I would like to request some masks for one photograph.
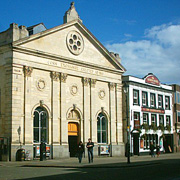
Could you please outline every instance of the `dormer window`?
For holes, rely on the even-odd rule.
[[[33,29],[31,30],[29,30],[29,36],[32,35],[33,35]]]

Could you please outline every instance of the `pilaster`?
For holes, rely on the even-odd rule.
[[[24,115],[24,105],[23,107],[24,101],[24,83],[21,83],[24,81],[23,72],[23,66],[13,65],[12,68],[12,143],[15,144],[20,144],[20,142],[24,144],[24,140],[25,136],[24,131],[25,133]],[[18,131],[19,127],[21,130],[20,135],[19,137]]]
[[[13,136],[11,135],[11,131],[12,127],[11,128],[12,122],[12,66],[8,65],[9,66],[5,66],[5,84],[4,82],[5,86],[5,109],[4,107],[5,113],[5,117],[4,115],[5,120],[3,121],[3,125],[4,135],[8,137],[9,137]]]
[[[123,143],[123,130],[122,115],[122,84],[116,84],[116,115],[117,123],[116,121],[117,125],[116,127],[117,129],[117,143],[119,144]]]
[[[89,137],[90,137],[90,110],[91,106],[90,108],[90,79],[88,78],[82,78],[83,88],[83,119],[84,119],[83,123],[84,121],[83,126],[83,142],[87,142]]]
[[[32,75],[33,71],[33,68],[28,66],[24,66],[24,89],[23,91],[24,95],[23,100],[24,98],[24,143],[27,144],[32,144],[33,142],[33,118],[34,118],[31,112],[31,106],[30,108],[31,102],[31,98],[28,98],[32,96],[32,84],[33,79]]]
[[[92,140],[92,141],[96,143],[97,141],[97,119],[95,118],[96,114],[96,98],[95,100],[96,87],[95,89],[96,81],[98,80],[94,79],[90,79],[90,116],[91,114],[90,119],[90,136]]]
[[[52,86],[51,93],[51,125],[51,143],[54,144],[60,144],[60,112],[60,73],[56,72],[52,72],[50,73]]]
[[[60,137],[61,145],[68,145],[68,126],[66,114],[67,113],[66,110],[67,112],[66,103],[66,84],[67,74],[61,73],[60,76],[60,103],[61,101],[60,110],[61,115],[60,118],[60,122],[61,120],[60,125]]]
[[[115,83],[109,83],[109,99],[110,103],[109,104],[110,108],[109,106],[110,118],[110,136],[111,144],[114,144],[112,145],[116,144],[116,134],[117,136],[116,131],[117,131],[116,124],[116,108],[115,110],[116,104],[115,88]]]

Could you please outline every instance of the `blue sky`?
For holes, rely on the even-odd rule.
[[[85,0],[75,0],[75,6],[77,11],[84,24],[94,35],[109,51],[113,51],[120,54],[122,64],[127,70],[126,74],[136,76],[141,78],[150,72],[155,74],[161,82],[171,84],[173,83],[180,84],[180,5],[180,0],[93,0],[89,1]],[[71,0],[5,0],[0,0],[0,32],[9,28],[9,24],[14,22],[20,25],[31,26],[43,22],[48,29],[59,25],[63,23],[63,15],[70,5]]]

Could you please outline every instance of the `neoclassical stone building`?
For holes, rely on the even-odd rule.
[[[64,16],[64,24],[47,30],[43,23],[27,28],[24,26],[19,26],[15,23],[11,24],[9,29],[0,33],[0,114],[0,137],[5,137],[9,139],[9,145],[10,160],[15,160],[17,150],[22,146],[32,159],[39,157],[39,145],[42,141],[46,142],[48,148],[50,158],[58,158],[74,156],[77,144],[81,139],[85,144],[90,136],[95,144],[94,153],[97,156],[100,145],[111,145],[111,156],[117,156],[124,155],[124,150],[122,120],[122,75],[125,71],[124,67],[120,64],[120,59],[117,54],[110,53],[91,33],[82,23],[76,11],[73,2],[71,6]]]

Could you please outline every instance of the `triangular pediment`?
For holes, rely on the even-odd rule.
[[[56,27],[42,32],[37,34],[32,35],[26,38],[24,38],[13,43],[13,47],[14,46],[22,47],[23,49],[32,50],[35,52],[47,53],[52,55],[59,56],[63,58],[68,59],[69,61],[73,60],[87,64],[95,66],[102,67],[110,69],[115,69],[124,72],[125,70],[124,68],[116,58],[110,54],[106,48],[96,39],[80,21],[76,20]]]

